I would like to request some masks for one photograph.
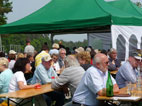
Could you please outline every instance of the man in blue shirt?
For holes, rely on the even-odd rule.
[[[80,105],[89,106],[97,106],[99,105],[99,101],[96,99],[97,95],[106,95],[106,85],[108,74],[108,57],[105,55],[101,53],[99,53],[95,55],[94,60],[94,66],[91,67],[87,70],[80,83],[76,90],[72,100],[73,102],[72,101],[72,106],[82,106]],[[119,89],[115,81],[112,76],[111,77],[113,84],[113,92],[118,92],[119,90]]]
[[[126,86],[126,82],[130,81],[132,83],[136,83],[137,82],[138,72],[137,68],[139,64],[139,62],[141,59],[140,55],[139,57],[138,54],[133,54],[134,56],[129,57],[129,59],[124,63],[123,64],[119,69],[116,75],[116,80],[119,87],[120,88],[122,88]]]
[[[42,57],[42,63],[36,67],[36,69],[34,73],[33,78],[31,82],[33,84],[41,82],[40,83],[42,84],[51,83],[53,77],[56,78],[57,76],[57,75],[52,66],[51,67],[52,59],[50,56],[51,55],[46,55]],[[52,102],[52,101],[56,101],[56,102],[55,106],[63,106],[64,102],[64,94],[62,92],[54,91],[52,92],[46,93],[44,96],[46,100],[48,106],[50,106]]]

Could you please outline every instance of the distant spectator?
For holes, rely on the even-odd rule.
[[[34,53],[35,49],[31,44],[30,41],[31,43],[30,39],[27,39],[26,42],[26,46],[24,50],[24,54],[25,52],[26,54],[32,52],[30,53]]]
[[[121,62],[117,59],[117,53],[116,49],[112,48],[111,47],[109,54],[109,61],[108,70],[110,71],[119,70],[117,69],[121,66]]]
[[[58,61],[60,66],[60,68],[64,68],[64,60],[66,56],[66,50],[64,48],[60,48],[59,51],[59,57]]]
[[[8,57],[9,61],[9,65],[8,68],[11,69],[13,68],[16,61],[16,52],[14,50],[10,50],[9,53]]]
[[[4,93],[8,93],[9,83],[11,79],[13,74],[12,70],[8,69],[8,64],[9,62],[7,61],[9,60],[3,57],[1,57],[0,60],[0,73],[1,71],[0,78],[0,94]],[[0,103],[4,100],[7,98],[0,98]]]
[[[25,58],[24,54],[22,53],[18,53],[17,55],[17,59],[21,58]]]
[[[0,53],[0,57],[5,57],[5,53],[1,51]]]
[[[50,55],[55,54],[59,54],[59,50],[57,49],[59,49],[59,45],[56,43],[55,42],[52,46],[52,48],[49,52]]]
[[[76,51],[74,52],[79,53],[84,51],[84,48],[82,47],[80,47],[74,50]]]
[[[72,50],[72,54],[75,54],[75,51],[76,47],[73,47]]]
[[[94,65],[93,64],[93,59],[96,53],[93,48],[92,50],[91,48],[90,57],[91,55],[91,60],[90,64]]]
[[[91,48],[87,47],[88,48],[84,49],[90,53],[91,52]]]
[[[68,47],[64,48],[66,49],[66,55],[70,55],[71,53],[70,48]]]
[[[64,47],[66,46],[62,45],[62,41],[59,41],[59,48],[66,48]]]
[[[102,49],[101,52],[102,53],[106,55],[107,57],[107,51],[104,49]]]
[[[35,67],[37,67],[41,62],[41,58],[46,55],[49,55],[48,50],[49,52],[49,49],[47,45],[43,45],[42,48],[41,52],[40,53],[36,55],[35,60]]]
[[[61,71],[58,60],[59,56],[58,54],[52,54],[51,56],[53,61],[53,65],[52,65],[54,69],[58,75],[62,72]]]
[[[29,60],[31,67],[31,71],[29,71],[29,72],[24,74],[27,81],[28,84],[31,80],[31,79],[33,76],[35,69],[35,63],[34,58],[34,54],[30,53],[27,54],[27,59]]]

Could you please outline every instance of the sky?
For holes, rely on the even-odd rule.
[[[45,5],[49,2],[51,1],[49,0],[8,0],[14,3],[12,3],[13,11],[13,12],[7,14],[8,20],[7,22],[10,23],[20,19],[30,14],[39,9]],[[80,41],[84,41],[82,40],[87,39],[87,34],[69,34],[68,36],[66,35],[57,35],[53,38],[55,39],[67,41],[74,41],[72,42]]]

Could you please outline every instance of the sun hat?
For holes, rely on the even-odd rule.
[[[84,48],[82,47],[80,47],[76,49],[75,48],[75,52],[79,53],[84,51]]]
[[[55,43],[52,45],[52,48],[54,48],[58,49],[59,48],[59,44]]]
[[[15,54],[17,53],[13,50],[11,50],[10,49],[9,54]]]

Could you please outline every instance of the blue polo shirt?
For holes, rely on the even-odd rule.
[[[33,76],[33,78],[31,82],[33,84],[37,83],[37,81],[42,81],[39,83],[44,84],[49,83],[53,80],[50,78],[54,76],[55,78],[57,75],[53,68],[54,67],[50,67],[50,69],[48,70],[44,67],[42,63],[38,66],[37,66]]]

